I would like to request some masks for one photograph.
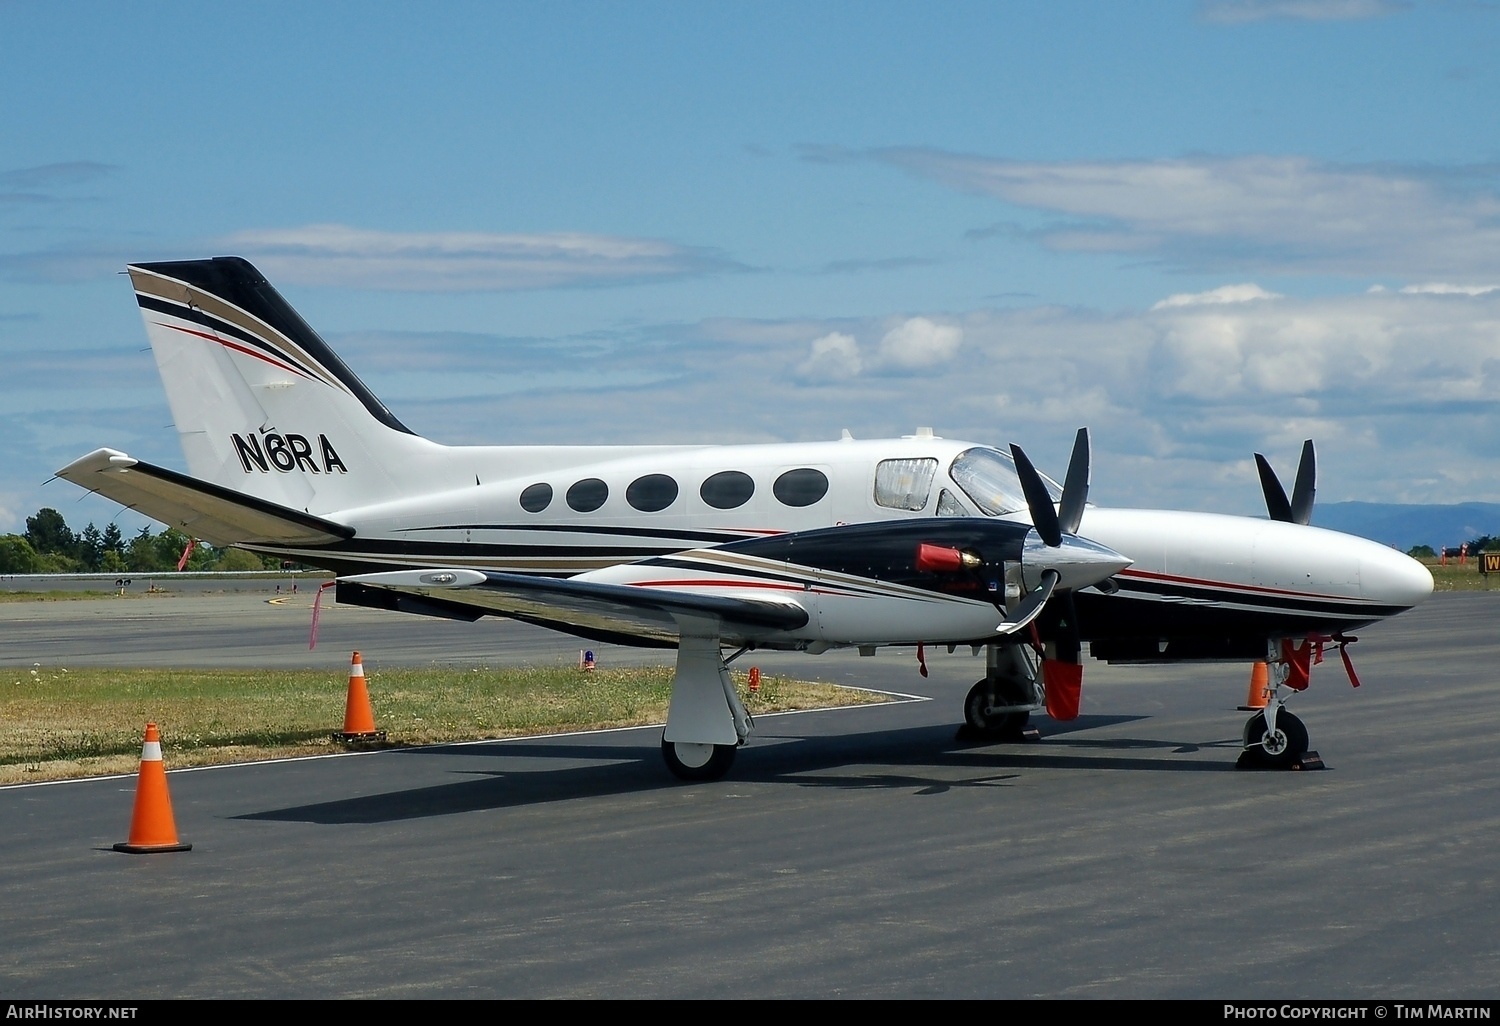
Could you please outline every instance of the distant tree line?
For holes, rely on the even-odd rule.
[[[1500,551],[1500,537],[1485,534],[1465,542],[1469,556],[1476,556],[1479,552],[1490,551]],[[1410,549],[1407,554],[1417,559],[1435,559],[1439,557],[1439,551],[1428,545],[1419,545]],[[1458,556],[1461,546],[1447,546],[1446,550],[1450,557]]]
[[[75,533],[56,509],[44,508],[26,519],[26,533],[0,535],[0,574],[103,572],[108,573],[147,573],[175,571],[190,538],[172,527],[153,535],[148,526],[127,540],[116,523],[109,523],[102,531],[91,522],[80,532]],[[183,569],[195,571],[250,571],[280,568],[280,560],[232,547],[216,547],[198,542]]]

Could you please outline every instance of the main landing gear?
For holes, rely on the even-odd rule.
[[[663,759],[669,771],[680,780],[693,783],[721,779],[731,767],[738,747],[744,743],[753,729],[753,721],[738,696],[720,646],[717,621],[677,614],[681,635],[668,715],[661,746]]]
[[[1043,705],[1042,685],[1038,675],[1039,665],[1029,646],[1022,643],[986,645],[987,674],[970,689],[964,703],[965,725],[959,730],[959,739],[1007,742],[1033,741],[1039,739],[1039,732],[1029,727],[1030,713]]]

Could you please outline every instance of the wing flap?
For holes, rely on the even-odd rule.
[[[104,496],[213,545],[265,544],[270,545],[313,545],[333,543],[353,537],[354,529],[301,511],[256,498],[138,460],[116,450],[101,448],[57,471],[56,476]]]
[[[691,592],[461,569],[441,569],[374,573],[340,578],[340,583],[387,590],[473,607],[488,613],[512,617],[594,638],[631,637],[672,644],[681,636],[683,619],[716,619],[725,637],[760,637],[805,626],[810,619],[806,609],[795,603],[717,595],[702,595]]]

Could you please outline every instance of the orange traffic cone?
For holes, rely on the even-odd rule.
[[[1268,664],[1263,661],[1253,663],[1246,704],[1239,707],[1240,711],[1250,711],[1263,709],[1267,706],[1269,693]]]
[[[356,650],[352,657],[346,704],[346,712],[343,730],[338,736],[345,741],[368,740],[383,740],[386,736],[385,732],[376,729],[371,704],[366,687],[361,656]]]
[[[191,850],[191,845],[179,843],[169,798],[158,728],[155,723],[147,723],[140,765],[129,840],[113,845],[114,850],[129,853],[153,853]]]

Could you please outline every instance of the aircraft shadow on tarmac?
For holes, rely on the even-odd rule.
[[[730,777],[716,784],[684,785],[665,774],[657,744],[610,743],[598,734],[585,741],[543,739],[397,750],[384,756],[402,758],[503,758],[516,764],[502,769],[453,770],[464,779],[448,783],[247,814],[236,818],[326,824],[381,823],[586,798],[649,792],[684,786],[711,787],[772,783],[822,788],[911,790],[915,795],[939,794],[956,788],[1005,786],[1020,774],[994,771],[1024,769],[1199,772],[1233,771],[1233,761],[1178,760],[1120,753],[1152,751],[1171,755],[1240,748],[1240,739],[1188,743],[1136,738],[1091,739],[1063,736],[1079,731],[1146,718],[1125,716],[1084,716],[1069,724],[1050,724],[1040,744],[1008,744],[955,740],[953,725],[941,725],[829,736],[758,733],[761,742],[740,751]],[[591,764],[556,770],[548,762],[583,760]],[[859,773],[829,773],[858,765]]]

